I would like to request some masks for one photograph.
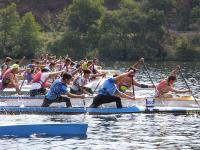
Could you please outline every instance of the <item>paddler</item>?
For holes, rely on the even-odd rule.
[[[66,102],[66,107],[72,107],[71,102],[69,97],[74,98],[78,98],[83,99],[86,97],[82,94],[83,95],[78,95],[70,93],[69,90],[68,86],[72,80],[72,75],[66,72],[64,72],[61,78],[54,81],[50,88],[50,89],[46,95],[45,94],[45,98],[43,102],[42,107],[47,107],[51,104],[57,102]]]
[[[20,94],[19,93],[19,84],[18,80],[16,76],[17,73],[18,75],[19,69],[19,65],[17,64],[13,64],[12,67],[6,70],[2,77],[2,85],[1,89],[8,88],[14,88],[16,89],[16,93]]]
[[[9,57],[6,57],[2,65],[1,66],[1,79],[3,75],[6,71],[6,70],[10,68],[10,63],[11,63],[13,59]]]
[[[168,78],[161,81],[160,82],[157,86],[156,89],[157,87],[157,95],[154,97],[163,98],[171,98],[173,97],[171,93],[172,92],[179,93],[183,93],[190,92],[190,90],[178,90],[173,88],[173,84],[175,83],[176,79],[176,74],[179,69],[180,71],[180,67],[178,64],[174,70],[173,70]]]
[[[89,107],[96,108],[102,104],[107,103],[116,102],[117,109],[118,108],[122,108],[121,97],[126,98],[131,100],[135,100],[135,98],[134,96],[130,96],[120,91],[118,87],[119,87],[119,81],[122,77],[125,78],[130,76],[132,77],[134,73],[131,69],[130,71],[124,74],[122,74],[116,77],[109,78],[104,81],[102,86],[99,90],[98,95],[94,97],[93,102]]]
[[[64,72],[65,71],[50,72],[51,70],[47,67],[45,67],[40,70],[42,71],[37,72],[33,77],[33,78],[30,90],[30,96],[33,96],[42,94],[46,94],[46,88],[49,87],[50,87],[50,82],[49,84],[48,80],[50,77],[54,77],[59,74]]]
[[[128,75],[128,76],[126,75],[119,77],[118,82],[119,89],[121,92],[125,92],[131,87],[135,85],[136,86],[142,88],[154,88],[154,85],[150,85],[138,83],[134,78],[136,72],[139,68],[140,65],[144,63],[144,58],[140,58],[133,66],[129,68],[128,73],[131,69],[133,72],[133,76]],[[134,93],[130,93],[133,94],[134,96]]]
[[[96,58],[92,59],[94,60],[88,61],[88,68],[91,72],[91,79],[96,79],[98,77],[105,77],[105,74],[107,73],[101,72],[97,69],[98,59]]]
[[[27,84],[30,84],[33,78],[33,75],[35,71],[36,61],[36,59],[32,59],[30,64],[27,65],[26,70],[26,76]]]
[[[88,83],[90,79],[90,77],[91,71],[87,69],[85,70],[83,70],[83,76],[82,73],[80,75],[76,76],[76,77],[73,81],[73,83],[70,89],[70,92],[74,94],[86,94],[90,95],[94,93],[92,92],[91,88],[85,86],[88,84]]]

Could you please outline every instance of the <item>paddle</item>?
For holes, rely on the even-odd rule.
[[[130,67],[130,69],[136,68],[135,69],[137,70],[142,63],[144,62],[144,58],[140,58],[135,64]],[[133,96],[135,96],[134,84],[134,80],[132,78],[132,88]]]
[[[82,85],[82,89],[84,86],[83,80],[82,69],[80,74],[81,76]],[[83,100],[84,109],[86,110],[86,108],[85,99],[83,97],[82,101]]]
[[[155,89],[155,93],[156,93],[156,95],[158,95],[158,92],[157,90],[156,87],[150,75],[149,71],[146,65],[145,62],[143,62],[144,66],[145,67],[147,74]],[[146,106],[147,106],[147,99],[146,99]],[[154,105],[154,100],[153,100],[153,105]],[[161,99],[162,103],[164,102]],[[150,103],[151,103],[151,102]],[[152,104],[151,104],[152,105]]]
[[[26,57],[24,55],[23,58],[19,61],[18,65],[21,65]]]
[[[97,89],[101,82],[105,76],[104,74],[102,77],[95,88],[92,94],[93,95]]]
[[[156,94],[158,94],[158,92],[154,83],[151,77],[147,67],[145,63],[143,63],[145,68],[147,72],[147,74],[155,89]]]
[[[25,66],[25,71],[23,77],[24,77],[19,89],[19,94],[21,91],[21,90],[26,78],[26,68]]]
[[[133,77],[132,79],[132,88],[133,96],[135,96],[134,83]]]
[[[192,92],[192,91],[189,86],[187,82],[182,73],[181,69],[179,67],[180,74],[184,81],[187,87],[190,91],[190,92],[196,103],[199,107],[200,107],[200,106]]]
[[[20,86],[19,91],[20,92],[25,81],[25,75],[24,78]]]

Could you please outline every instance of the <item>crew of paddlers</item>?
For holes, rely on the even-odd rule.
[[[152,84],[152,85],[141,84],[137,82],[134,78],[137,71],[144,62],[144,58],[140,58],[137,62],[121,74],[115,74],[114,76],[105,78],[100,87],[98,83],[94,91],[87,86],[89,82],[93,82],[95,80],[102,80],[106,76],[105,72],[100,71],[98,64],[98,59],[95,58],[91,60],[84,59],[79,62],[75,62],[71,60],[68,56],[58,58],[55,56],[46,55],[38,59],[32,59],[29,64],[22,68],[21,66],[25,58],[24,56],[21,60],[13,63],[13,59],[7,56],[1,66],[1,81],[0,86],[1,90],[8,88],[16,88],[16,94],[20,94],[23,85],[28,84],[30,85],[30,96],[45,95],[45,98],[42,105],[44,107],[48,107],[51,103],[58,102],[66,102],[66,107],[72,107],[69,97],[82,99],[84,100],[86,94],[89,95],[93,95],[97,87],[99,88],[97,94],[96,94],[90,107],[95,108],[105,103],[116,102],[117,108],[122,108],[121,97],[132,100],[135,100],[134,87],[135,86],[142,88],[155,88],[156,92],[155,97],[164,98],[171,98],[172,96],[171,92],[179,93],[183,93],[190,92],[190,90],[178,90],[173,88],[173,85],[176,80],[176,74],[180,67],[178,64],[172,71],[168,78],[161,81],[156,85]],[[132,87],[132,92],[127,92],[128,88],[130,90]]]

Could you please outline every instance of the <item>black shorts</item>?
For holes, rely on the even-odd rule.
[[[66,103],[66,107],[72,107],[70,99],[71,98],[65,97],[59,96],[61,97],[59,97],[54,100],[50,100],[46,98],[45,98],[43,102],[42,107],[49,107],[50,104],[55,103],[65,102]]]
[[[46,89],[44,88],[39,88],[41,89],[30,90],[30,96],[43,95],[47,94],[46,93]]]
[[[122,108],[121,98],[116,96],[104,95],[98,95],[94,97],[93,102],[90,106],[90,107],[95,108],[96,108],[102,104],[107,103],[116,102],[117,109],[118,108]]]

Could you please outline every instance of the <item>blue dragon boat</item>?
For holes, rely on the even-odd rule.
[[[86,135],[88,126],[87,124],[69,123],[22,123],[18,124],[1,124],[0,127],[0,137],[10,136],[19,137],[28,137],[32,135],[49,136],[82,136]]]

